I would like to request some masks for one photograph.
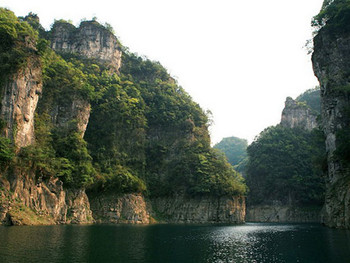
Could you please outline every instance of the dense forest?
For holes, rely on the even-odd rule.
[[[281,124],[264,129],[247,148],[249,160],[246,169],[246,176],[247,184],[250,190],[248,197],[248,203],[252,205],[259,204],[270,204],[277,202],[281,204],[296,205],[319,205],[323,203],[324,199],[324,175],[327,169],[325,145],[325,140],[322,132],[318,127],[309,132],[302,127],[291,128],[282,126]],[[297,98],[298,103],[303,107],[310,107],[320,115],[320,105],[319,88],[311,90],[308,90]]]
[[[226,137],[228,138],[223,138],[219,143],[215,144],[213,148],[215,148],[223,152],[227,158],[229,163],[234,167],[236,171],[240,172],[241,174],[245,172],[244,171],[247,161],[248,161],[247,152],[248,143],[246,139],[243,139],[235,137]]]
[[[95,59],[84,57],[78,54],[55,52],[50,45],[50,37],[59,25],[70,27],[69,22],[63,20],[55,21],[50,31],[44,31],[36,14],[17,18],[10,10],[0,8],[0,87],[15,73],[25,67],[29,56],[39,56],[39,62],[42,69],[42,89],[35,117],[35,144],[19,149],[14,144],[14,140],[4,135],[0,136],[0,159],[2,171],[20,167],[34,170],[38,179],[56,177],[63,181],[65,187],[78,188],[85,188],[92,192],[109,191],[120,193],[139,192],[151,196],[159,196],[179,194],[198,195],[208,194],[220,196],[225,195],[244,195],[246,188],[243,180],[222,155],[211,148],[208,130],[208,118],[200,107],[167,72],[161,64],[135,55],[119,43],[122,54],[122,65],[119,71],[114,71],[107,65]],[[69,119],[63,126],[53,122],[53,112],[63,106],[68,106],[79,102],[92,108],[86,132],[79,129],[79,120],[75,118]],[[104,26],[95,21],[85,21],[81,23],[92,23],[103,31],[111,31],[110,26]],[[1,129],[7,124],[2,120]]]

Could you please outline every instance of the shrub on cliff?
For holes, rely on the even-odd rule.
[[[322,8],[318,15],[315,16],[312,21],[312,25],[316,30],[320,30],[322,28],[327,24],[327,31],[333,35],[339,32],[347,32],[350,28],[350,0],[325,0],[323,4]]]
[[[1,168],[2,168],[10,163],[13,159],[15,157],[14,148],[10,140],[1,136],[0,137],[0,160]]]
[[[9,10],[4,8],[0,8],[0,76],[0,87],[4,81],[5,81],[6,77],[15,72],[21,66],[25,65],[26,59],[30,54],[28,51],[30,44],[35,42],[37,38],[37,34],[35,30],[26,22],[20,20],[15,16],[13,12]]]

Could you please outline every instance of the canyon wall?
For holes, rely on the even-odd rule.
[[[305,103],[301,103],[294,100],[291,97],[287,97],[285,104],[285,108],[283,110],[280,124],[284,127],[291,128],[301,128],[310,131],[317,127],[317,113],[314,113]]]
[[[340,31],[336,33],[328,29],[327,25],[320,30],[314,40],[314,50],[312,58],[314,72],[320,82],[321,94],[323,129],[326,139],[326,144],[328,168],[328,172],[326,178],[326,195],[323,219],[325,224],[332,227],[341,227],[350,228],[350,174],[348,164],[342,160],[342,156],[336,154],[342,144],[348,143],[341,138],[340,134],[348,129],[350,122],[349,114],[350,96],[349,88],[350,82],[349,76],[350,62],[350,32],[346,31]]]
[[[256,205],[247,207],[246,222],[267,222],[290,223],[321,223],[321,207],[313,206],[312,207],[306,206],[279,205],[278,205]]]

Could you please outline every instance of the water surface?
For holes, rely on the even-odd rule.
[[[177,262],[181,263],[192,262],[198,263],[203,262],[213,263],[230,262],[238,263],[243,262],[251,263],[258,262],[304,262],[308,263],[337,262],[335,263],[350,262],[350,231],[337,230],[311,224],[269,224],[249,223],[244,225],[233,226],[193,225],[161,225],[133,226],[129,225],[47,226],[0,227],[0,262],[124,262]]]

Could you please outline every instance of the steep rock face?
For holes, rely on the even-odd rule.
[[[66,129],[71,125],[70,121],[75,120],[75,124],[79,133],[80,133],[83,138],[87,127],[90,115],[91,110],[91,106],[89,102],[80,98],[71,98],[63,103],[54,106],[52,111],[50,111],[50,115],[55,126]]]
[[[174,223],[244,223],[245,213],[245,201],[244,197],[203,197],[187,198],[183,196],[179,196],[174,198],[159,198],[152,200],[152,207],[156,214],[166,221]]]
[[[106,29],[94,21],[86,21],[81,23],[80,28],[75,28],[72,24],[60,22],[55,24],[51,32],[51,46],[55,51],[67,53],[75,53],[88,58],[96,59],[117,71],[118,71],[121,65],[121,49],[115,36]]]
[[[309,131],[317,127],[317,114],[316,114],[305,104],[300,103],[294,100],[290,97],[287,97],[285,104],[285,107],[282,112],[281,125],[287,128],[302,128]]]
[[[350,34],[345,32],[335,35],[328,31],[325,26],[314,39],[314,52],[312,58],[314,72],[320,82],[321,90],[321,95],[323,128],[326,138],[326,146],[328,162],[328,172],[326,180],[326,198],[323,219],[326,224],[332,227],[343,227],[350,228],[350,176],[349,171],[344,168],[339,159],[334,154],[337,149],[338,143],[336,137],[337,132],[349,125],[349,120],[346,116],[346,109],[350,104],[350,94],[342,89],[350,84],[349,74],[350,62]]]
[[[4,87],[2,87],[3,94],[1,94],[1,118],[6,122],[6,126],[4,130],[5,136],[14,140],[15,144],[18,148],[30,145],[34,142],[34,116],[40,94],[42,89],[41,74],[41,67],[39,58],[34,53],[27,59],[27,63],[24,68],[19,70],[6,81]]]
[[[93,220],[87,196],[83,190],[64,190],[62,182],[56,178],[38,182],[30,172],[26,171],[15,170],[12,176],[6,176],[11,179],[2,179],[0,184],[1,188],[0,195],[0,220],[3,224],[20,225],[54,224],[77,223],[91,223]]]
[[[247,209],[246,222],[280,222],[282,223],[295,222],[302,223],[300,222],[317,223],[321,223],[321,207],[302,207],[282,205],[258,205],[256,206],[251,206]]]
[[[81,189],[70,189],[65,191],[66,192],[66,196],[65,201],[67,206],[67,210],[66,219],[65,223],[78,224],[83,224],[90,223],[94,222],[94,221],[90,207],[90,203],[87,195],[86,194],[85,190]]]
[[[94,21],[84,21],[78,29],[69,23],[61,22],[56,22],[53,27],[51,33],[51,48],[60,53],[76,54],[85,58],[95,59],[100,63],[105,65],[117,73],[121,65],[121,49],[115,36],[101,25]],[[77,129],[83,137],[89,120],[91,108],[90,104],[84,99],[78,97],[74,97],[64,101],[64,102],[54,106],[50,113],[52,119],[54,124],[59,127],[66,128],[71,124],[70,121],[75,120],[76,122]]]
[[[140,194],[127,194],[121,195],[110,193],[112,194],[107,194],[95,196],[90,199],[92,209],[94,218],[99,222],[108,223],[117,223],[140,224],[147,224],[151,222],[150,209],[146,203],[144,197]]]

